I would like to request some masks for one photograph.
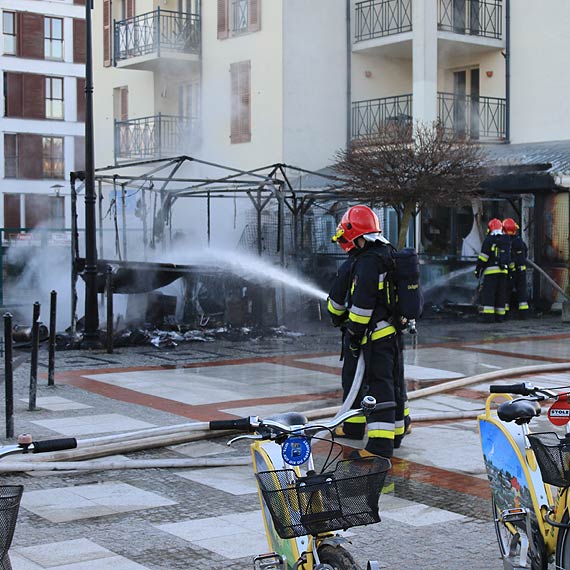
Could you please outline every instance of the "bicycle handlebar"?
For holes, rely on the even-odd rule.
[[[25,454],[28,453],[41,453],[71,449],[77,448],[77,440],[74,438],[62,438],[38,441],[33,442],[31,436],[26,434],[18,438],[18,444],[7,446],[0,448],[0,459],[6,456],[19,453]]]
[[[531,383],[523,382],[523,383],[496,385],[492,385],[488,388],[490,393],[514,394],[524,396],[538,396],[543,398],[541,399],[554,398],[558,396],[558,394],[552,390],[535,386]]]

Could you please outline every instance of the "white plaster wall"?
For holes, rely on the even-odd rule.
[[[383,57],[379,55],[353,54],[352,61],[352,100],[356,101],[408,94],[412,93],[412,59],[400,59]],[[371,77],[366,77],[367,70],[371,73]]]
[[[570,3],[566,0],[548,0],[548,2],[537,2],[533,0],[511,0],[511,143],[569,139],[570,129],[570,107],[568,67],[568,58],[570,42]]]
[[[347,51],[346,0],[285,0],[283,6],[283,157],[286,163],[313,170],[322,168],[333,162],[334,153],[346,144],[347,90]]]

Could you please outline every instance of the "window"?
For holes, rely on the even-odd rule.
[[[4,178],[19,178],[18,163],[18,153],[17,134],[4,134]]]
[[[54,77],[45,77],[45,116],[49,119],[64,119],[63,100],[63,79]]]
[[[44,20],[44,53],[46,59],[61,60],[63,59],[63,21],[61,18],[45,17]]]
[[[3,24],[4,46],[4,54],[9,55],[17,55],[17,31],[16,16],[15,12],[3,11]]]
[[[42,137],[43,157],[43,178],[53,178],[64,179],[64,165],[63,142],[63,137]]]
[[[242,33],[248,31],[248,14],[249,0],[232,0],[232,31],[235,33]]]
[[[232,143],[242,143],[251,141],[251,64],[249,60],[237,63],[231,64],[230,68],[231,84],[231,131],[230,138]]]

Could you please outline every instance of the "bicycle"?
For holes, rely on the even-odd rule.
[[[344,545],[350,541],[332,531],[380,522],[378,502],[386,475],[391,466],[390,460],[380,457],[338,461],[332,470],[332,465],[341,455],[343,446],[334,440],[334,428],[355,415],[367,415],[376,410],[394,408],[394,402],[377,404],[374,398],[366,396],[361,404],[361,408],[350,410],[327,422],[310,423],[302,413],[288,412],[261,419],[255,416],[233,420],[210,421],[209,425],[211,430],[237,430],[249,433],[232,438],[228,445],[244,439],[252,441],[250,448],[267,539],[271,552],[257,556],[253,559],[254,570],[361,570],[359,566]],[[316,471],[312,451],[312,439],[329,442],[329,451],[320,469]],[[367,561],[367,570],[377,570],[379,566],[377,561]],[[331,440],[319,436],[324,431],[330,432]],[[333,450],[338,447],[338,452],[333,458]]]
[[[570,395],[535,386],[529,383],[506,385],[491,385],[484,413],[477,418],[484,460],[491,489],[494,524],[504,568],[510,570],[529,568],[533,570],[546,570],[549,562],[554,562],[558,570],[570,570],[570,439]],[[554,426],[566,426],[564,438],[553,432],[530,432],[529,423],[541,414],[540,401],[555,400],[548,411],[548,418]],[[491,410],[491,404],[497,396],[508,399],[498,406],[495,415]],[[516,399],[512,395],[523,396]]]
[[[8,552],[13,538],[21,499],[24,489],[24,485],[0,485],[0,570],[12,570],[11,564]],[[29,434],[23,434],[18,437],[17,444],[7,446],[0,448],[0,459],[13,454],[42,453],[77,448],[77,442],[75,438],[61,438],[34,442]]]

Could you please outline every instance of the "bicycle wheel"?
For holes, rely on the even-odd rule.
[[[325,544],[318,548],[318,555],[321,563],[330,565],[333,570],[361,570],[361,568],[354,560],[351,554],[342,547]]]
[[[558,534],[556,548],[556,570],[570,570],[570,529],[566,528],[560,528]],[[567,513],[563,518],[562,523],[567,525],[569,521]]]

